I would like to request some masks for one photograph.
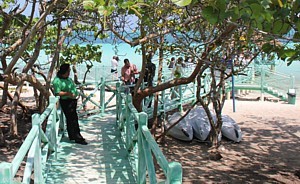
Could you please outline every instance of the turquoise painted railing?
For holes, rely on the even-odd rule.
[[[273,71],[267,69],[261,66],[257,67],[252,66],[248,68],[245,72],[247,76],[239,75],[241,76],[236,76],[235,89],[238,90],[256,90],[261,92],[261,97],[263,97],[265,93],[269,94],[280,99],[284,101],[288,101],[290,103],[288,100],[288,94],[287,94],[290,89],[295,89],[294,82],[294,76],[287,75],[283,74]],[[228,91],[232,90],[231,85],[228,85],[227,91],[228,89]]]
[[[36,113],[32,115],[32,127],[26,138],[11,163],[5,162],[0,163],[0,183],[4,184],[21,183],[14,179],[16,174],[20,167],[23,160],[26,158],[26,163],[23,175],[22,183],[31,183],[31,175],[34,174],[34,183],[45,183],[45,179],[50,165],[48,161],[52,158],[56,158],[57,150],[58,143],[59,143],[63,133],[65,130],[65,119],[64,115],[58,106],[58,97],[51,96],[49,101],[49,105],[41,115]],[[42,130],[42,124],[47,121],[46,131]]]
[[[82,100],[80,105],[77,108],[79,118],[80,117],[90,114],[93,114],[98,113],[99,116],[104,116],[105,112],[105,110],[116,95],[116,83],[120,82],[117,80],[110,80],[110,81],[103,77],[101,77],[99,82],[90,82],[78,85],[78,88],[79,94]],[[89,110],[84,112],[80,112],[87,104],[88,103],[92,103],[96,108],[92,110]],[[93,87],[92,91],[88,94],[86,94],[84,90],[79,90],[82,88],[86,88],[89,87]],[[106,99],[106,91],[110,91],[114,94],[108,99]],[[98,102],[93,99],[93,97],[97,94],[95,93],[99,93],[100,101]]]
[[[146,179],[146,173],[148,173],[150,183],[156,183],[157,181],[155,174],[155,170],[152,155],[156,158],[166,177],[166,183],[182,183],[182,169],[180,163],[174,162],[168,162],[151,135],[147,127],[148,116],[151,116],[153,108],[148,108],[144,105],[143,110],[144,112],[138,113],[132,104],[131,96],[124,94],[120,82],[116,81],[107,81],[102,77],[100,83],[93,83],[95,86],[93,93],[100,91],[100,104],[92,101],[91,94],[88,96],[82,93],[86,100],[83,104],[90,101],[99,108],[102,115],[103,115],[108,104],[116,94],[117,98],[117,124],[120,129],[125,141],[128,150],[134,161],[137,178],[137,183],[145,183]],[[32,174],[32,170],[34,170],[34,183],[44,183],[49,165],[47,161],[56,155],[57,146],[65,129],[65,119],[63,114],[60,109],[57,109],[58,103],[58,98],[54,97],[50,97],[49,105],[41,115],[35,113],[32,117],[32,128],[26,138],[15,157],[11,163],[4,162],[0,163],[0,184],[6,184],[17,183],[14,178],[22,162],[27,155],[26,163],[22,183],[30,183],[30,177]],[[176,108],[182,109],[182,105],[191,102],[195,99],[196,83],[191,83],[162,91],[159,100],[159,113],[163,113]],[[268,90],[272,84],[271,80],[266,79],[265,71],[261,70],[261,74],[259,79],[260,83],[255,80],[252,70],[247,72],[247,81],[242,78],[237,81],[244,81],[236,84],[241,90],[244,84],[245,89],[262,90]],[[290,88],[294,87],[294,81],[293,77],[280,76],[286,83],[290,83]],[[105,89],[110,90],[115,94],[105,103]],[[204,78],[204,89],[209,89],[209,78]],[[47,121],[46,132],[42,130],[41,126],[44,121]],[[116,89],[111,89],[111,84],[116,85]],[[150,104],[150,99],[146,99],[145,104]],[[250,81],[251,86],[245,85]],[[281,92],[277,95],[281,98]],[[254,88],[259,83],[258,88]],[[277,79],[273,80],[278,82],[278,76]],[[138,127],[137,131],[135,126]]]
[[[123,89],[118,82],[117,87],[118,91],[117,96],[117,125],[120,130],[127,149],[130,156],[133,167],[136,174],[136,179],[137,183],[146,183],[146,181],[152,184],[160,182],[161,181],[157,181],[154,163],[154,157],[158,164],[161,168],[165,175],[166,180],[165,183],[170,184],[182,183],[182,168],[180,163],[176,162],[168,162],[160,149],[158,145],[152,136],[147,126],[148,120],[148,115],[144,112],[138,112],[135,108],[132,103],[132,99],[130,94],[125,94]]]
[[[165,113],[174,109],[179,109],[179,111],[183,110],[183,105],[186,104],[194,102],[196,100],[196,96],[197,86],[196,82],[192,82],[192,83],[182,85],[174,87],[161,91],[158,97],[158,102],[159,100],[158,107],[158,114],[160,114]],[[147,113],[150,118],[152,117],[153,113],[153,102],[153,97],[149,96],[144,99],[143,106],[143,111]],[[204,94],[204,90],[202,90],[200,94]],[[150,105],[151,103],[151,107],[147,107]],[[165,79],[162,80],[166,81]]]

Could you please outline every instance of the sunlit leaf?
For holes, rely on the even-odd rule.
[[[189,5],[192,1],[193,0],[172,0],[173,3],[179,6],[185,6]]]
[[[278,0],[278,3],[281,8],[283,7],[283,4],[281,0]]]
[[[93,0],[85,0],[84,2],[83,0],[83,5],[84,9],[89,10],[94,10],[96,5]]]
[[[101,6],[105,5],[105,1],[103,0],[94,0],[94,2],[98,5],[103,5]]]
[[[98,6],[98,13],[101,15],[106,15],[106,10],[104,6]]]
[[[142,16],[138,10],[132,7],[131,6],[130,10],[134,11],[137,16],[141,18],[142,18]]]

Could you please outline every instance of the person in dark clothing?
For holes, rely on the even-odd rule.
[[[147,85],[148,87],[152,86],[151,87],[153,86],[153,81],[155,74],[156,66],[153,62],[152,64],[152,60],[150,59],[148,59],[146,67],[145,75],[144,79],[144,83],[145,82],[149,83]]]
[[[175,64],[176,60],[175,62],[175,57],[172,57],[168,65],[168,68],[172,69],[173,67],[174,69]]]
[[[145,72],[144,81],[145,82],[146,82],[148,87],[152,87],[153,85],[153,81],[155,74],[156,66],[153,62],[152,64],[152,53],[149,53],[148,57],[147,55],[147,63]],[[151,106],[153,95],[150,95],[149,98],[150,98],[150,102],[148,106],[149,109]]]
[[[79,129],[77,110],[76,112],[77,104],[77,100],[76,98],[79,94],[76,88],[75,84],[71,78],[69,78],[70,72],[70,65],[68,64],[62,64],[55,78],[52,83],[53,84],[55,96],[60,96],[60,100],[59,101],[62,109],[66,117],[67,123],[67,129],[68,135],[70,140],[75,140],[75,144],[76,143],[84,145],[88,144],[85,139],[84,139],[80,133],[80,127]]]

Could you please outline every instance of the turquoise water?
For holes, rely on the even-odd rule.
[[[275,66],[277,72],[283,73],[287,75],[291,75],[295,77],[295,88],[299,90],[300,88],[300,61],[295,61],[289,66],[287,66],[286,63],[281,62],[277,62],[276,68]]]
[[[276,64],[275,71],[278,72],[282,73],[286,75],[291,75],[295,77],[295,82],[294,84],[296,89],[300,89],[300,61],[294,61],[289,67],[285,62],[281,61],[276,61]],[[132,63],[136,64],[139,69],[141,68],[142,63],[142,59],[141,55],[135,52],[135,48],[131,48],[128,44],[120,44],[118,48],[118,54],[120,57],[120,63],[119,65],[123,66],[123,59],[128,58]],[[110,61],[113,54],[114,56],[113,46],[110,44],[102,44],[102,51],[103,49],[102,61],[104,62],[99,65],[110,66]],[[159,63],[157,61],[154,57],[154,63],[157,64]]]
[[[142,65],[142,57],[140,53],[136,52],[137,47],[131,47],[130,45],[122,43],[123,44],[114,45],[106,43],[102,44],[100,44],[102,47],[102,54],[101,63],[96,63],[96,61],[94,65],[97,69],[99,67],[103,69],[100,71],[92,71],[89,75],[93,76],[95,78],[99,79],[100,76],[104,74],[103,72],[107,73],[108,75],[110,72],[110,65],[111,60],[114,55],[118,55],[120,59],[119,64],[119,71],[121,70],[120,69],[123,65],[123,61],[126,57],[127,58],[129,59],[131,63],[135,64],[139,70],[141,69]],[[296,89],[300,89],[300,63],[299,61],[295,61],[289,66],[288,66],[282,61],[276,61],[276,72],[284,73],[286,75],[293,75],[295,78],[295,87]],[[49,56],[44,55],[46,54],[41,54],[39,58],[39,62],[45,61],[49,59]],[[158,60],[154,56],[153,62],[158,65]]]
[[[119,63],[119,65],[123,65],[123,61],[125,58],[129,59],[130,62],[137,65],[139,69],[140,67],[141,69],[142,57],[136,50],[139,47],[131,47],[130,45],[126,44],[110,45],[112,44],[100,44],[102,47],[102,56],[101,61],[103,62],[99,65],[110,66],[111,58],[115,55],[118,55],[120,60]]]

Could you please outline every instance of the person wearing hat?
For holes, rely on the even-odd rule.
[[[76,143],[84,145],[88,144],[85,139],[84,139],[80,133],[80,130],[78,121],[78,117],[76,109],[77,107],[77,97],[79,94],[76,88],[75,84],[71,78],[69,78],[70,72],[71,69],[69,64],[62,64],[57,74],[52,83],[54,88],[54,92],[55,96],[60,96],[60,97],[59,101],[62,109],[66,117],[67,123],[67,128],[68,136],[70,140],[74,140],[75,142]]]

